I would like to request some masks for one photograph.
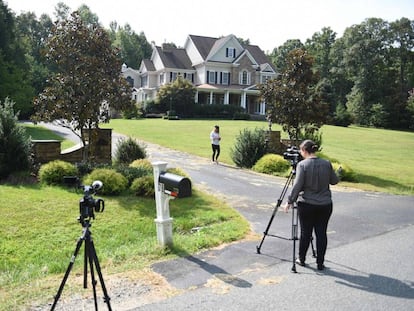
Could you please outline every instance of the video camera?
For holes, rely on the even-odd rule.
[[[303,158],[300,153],[300,150],[295,146],[289,146],[286,151],[286,152],[283,153],[284,160],[285,159],[290,161],[292,166],[294,167],[296,166],[298,162],[299,162],[304,159]]]
[[[84,197],[80,200],[79,204],[80,214],[79,221],[82,222],[86,219],[91,219],[89,218],[95,219],[94,212],[104,212],[104,200],[99,198],[94,200],[93,195],[97,193],[97,191],[103,187],[103,183],[99,180],[95,180],[90,186],[80,186],[80,188],[83,188],[84,193]]]

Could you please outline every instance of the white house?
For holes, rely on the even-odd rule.
[[[269,79],[276,77],[277,73],[271,61],[259,47],[254,45],[245,45],[239,42],[236,36],[230,35],[221,38],[217,38],[189,35],[183,48],[175,48],[167,45],[160,47],[154,45],[151,58],[143,60],[138,71],[123,66],[123,74],[134,88],[133,97],[138,103],[155,98],[159,87],[173,81],[179,76],[192,82],[197,89],[195,101],[200,104],[214,104],[237,105],[243,107],[247,113],[265,115],[265,103],[259,101],[259,91],[256,84],[263,83]]]

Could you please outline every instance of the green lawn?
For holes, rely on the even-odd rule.
[[[37,140],[56,140],[61,142],[61,150],[64,150],[71,147],[75,145],[75,143],[74,142],[70,140],[66,140],[60,136],[54,133],[48,129],[42,126],[29,124],[24,124],[24,125],[27,135]]]
[[[82,233],[82,227],[77,220],[79,213],[79,201],[83,194],[82,190],[76,194],[75,190],[37,185],[25,186],[0,185],[0,212],[1,216],[0,221],[0,310],[28,310],[27,304],[52,302],[76,245],[76,241]],[[145,269],[153,262],[166,259],[174,256],[192,254],[207,248],[243,238],[249,231],[249,224],[233,209],[221,201],[194,189],[192,197],[170,201],[170,210],[173,218],[174,244],[172,248],[163,248],[158,244],[154,220],[156,216],[155,200],[129,195],[124,195],[117,197],[105,197],[105,209],[103,213],[95,213],[96,219],[92,221],[91,229],[102,270],[107,280],[115,273],[136,273]],[[83,261],[83,246],[64,291],[65,295],[73,290],[82,292],[82,287],[73,285],[76,276],[82,275]],[[194,227],[202,228],[198,231],[191,231]]]
[[[343,183],[343,185],[369,190],[380,191],[402,194],[414,195],[414,158],[409,153],[414,147],[414,132],[407,132],[358,127],[351,126],[347,128],[331,126],[322,127],[323,139],[322,145],[324,154],[349,166],[357,173],[359,183]],[[209,134],[215,124],[219,125],[222,138],[221,146],[222,150],[220,160],[229,164],[233,163],[230,157],[230,150],[234,145],[236,137],[242,129],[247,128],[253,129],[257,127],[267,130],[268,124],[264,121],[202,120],[175,120],[153,119],[127,120],[115,119],[101,127],[110,128],[117,132],[146,141],[155,143],[178,150],[184,151],[204,157],[209,158],[211,152]],[[280,130],[281,126],[273,125],[272,130]],[[282,133],[282,138],[287,138],[287,134]]]

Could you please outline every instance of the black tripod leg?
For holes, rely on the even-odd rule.
[[[88,239],[89,237],[87,236],[85,241],[84,256],[84,266],[83,283],[83,288],[86,289],[87,287],[87,283],[88,265],[88,260],[89,250]],[[87,234],[89,234],[88,232]]]
[[[296,267],[296,242],[298,239],[298,216],[297,207],[294,206],[292,209],[292,233],[293,247],[292,262],[292,266],[291,270],[294,274],[295,273],[297,272]]]
[[[87,253],[87,257],[85,257],[85,260],[87,260],[88,262],[85,261],[85,267],[89,262],[89,266],[91,277],[91,282],[93,291],[93,295],[94,299],[95,310],[98,310],[97,300],[96,287],[96,283],[93,265],[93,258],[91,242],[92,243],[88,238],[85,242],[85,253]]]
[[[279,207],[280,207],[281,203],[280,199],[274,209],[268,224],[265,231],[264,232],[262,239],[260,243],[256,248],[257,253],[260,254],[260,250],[264,241],[265,238],[268,234],[268,232],[275,216]]]
[[[90,242],[90,260],[92,260],[92,258],[95,265],[101,285],[104,296],[104,302],[107,304],[108,308],[109,311],[113,311],[112,310],[110,303],[110,298],[107,292],[100,266],[96,252],[94,245],[92,239]],[[96,304],[96,300],[95,298],[95,302]],[[95,282],[94,279],[93,282]]]
[[[290,183],[293,178],[294,174],[294,173],[293,169],[287,180],[282,191],[280,196],[274,209],[263,236],[261,241],[260,243],[256,248],[257,253],[260,254],[260,252],[261,248],[266,236],[268,235],[268,232],[270,228],[278,209],[283,201],[283,199],[286,193]]]
[[[54,302],[51,308],[51,311],[53,311],[55,308],[58,301],[60,297],[68,277],[75,261],[77,255],[79,251],[81,246],[84,239],[84,236],[82,236],[82,237],[78,239],[76,247],[64,276],[54,300]]]

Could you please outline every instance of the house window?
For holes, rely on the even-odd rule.
[[[132,88],[134,85],[134,79],[130,76],[129,75],[126,79],[126,80]]]
[[[236,56],[236,49],[234,48],[226,48],[226,57],[231,58],[235,58]]]
[[[191,73],[184,73],[184,79],[189,80],[187,81],[193,82],[193,74]]]
[[[177,73],[175,72],[170,72],[170,82],[172,82],[176,80],[177,78]]]
[[[147,87],[148,85],[148,76],[144,76],[143,78],[142,76],[141,83],[141,87]]]
[[[207,74],[208,72],[208,83],[211,84],[215,84],[216,82],[216,72],[212,71],[208,71]]]
[[[160,85],[164,84],[165,74],[163,73],[161,73],[159,77],[160,83]]]
[[[240,84],[243,85],[248,85],[250,82],[250,73],[249,75],[248,71],[244,70],[240,73]]]
[[[261,83],[265,83],[273,78],[269,75],[262,75],[261,78]]]
[[[230,83],[230,73],[228,72],[222,72],[221,75],[221,84],[225,85],[229,85]]]

